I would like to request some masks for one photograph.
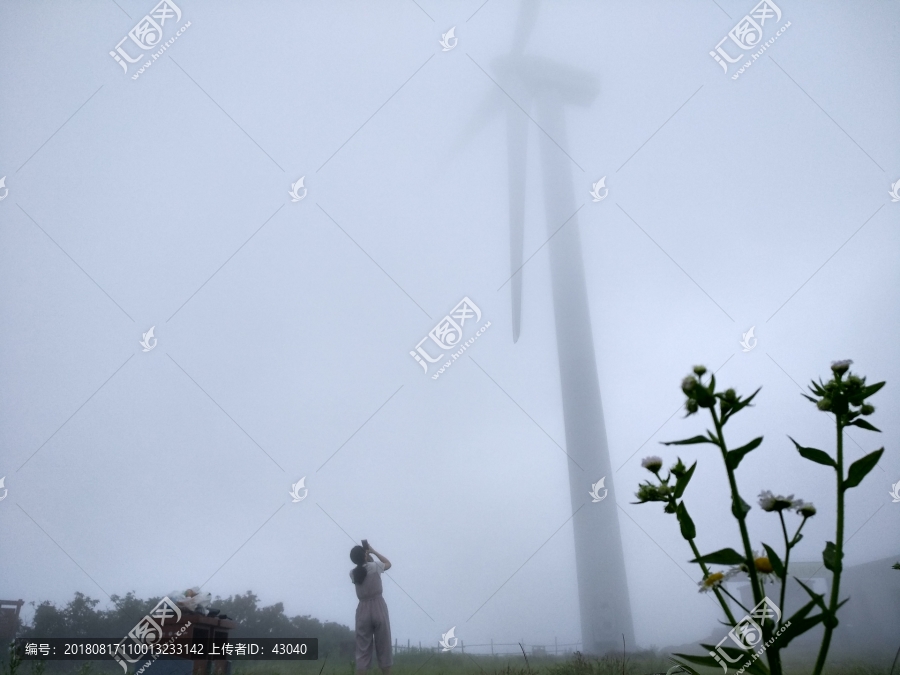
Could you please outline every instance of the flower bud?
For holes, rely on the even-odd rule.
[[[656,456],[650,456],[642,460],[642,467],[647,469],[653,473],[657,473],[662,467],[663,461],[660,457]]]
[[[693,371],[697,376],[701,376],[704,375],[707,371],[706,367],[702,365],[696,365],[698,366],[694,366]]]
[[[863,404],[860,411],[863,415],[871,415],[875,410],[874,406],[867,404]]]
[[[700,407],[709,408],[714,408],[717,400],[715,396],[710,393],[705,387],[698,387],[699,391],[696,395],[697,402]]]
[[[831,367],[832,371],[837,375],[841,375],[846,372],[849,368],[853,361],[848,359],[849,360],[833,361]]]
[[[698,405],[696,400],[692,399],[688,399],[686,406],[689,413],[693,414],[698,411]]]
[[[805,503],[798,509],[798,513],[799,513],[805,518],[813,517],[816,513],[816,509],[813,504],[809,503]]]
[[[639,503],[643,503],[651,501],[657,501],[668,502],[668,496],[661,490],[659,486],[655,486],[648,483],[643,483],[638,486],[638,490],[635,494],[639,501]]]
[[[686,395],[690,395],[690,393],[698,383],[697,379],[693,376],[688,376],[683,379],[682,384],[682,390]]]
[[[829,411],[832,406],[832,401],[827,398],[823,398],[817,402],[817,406],[819,410],[824,411]]]

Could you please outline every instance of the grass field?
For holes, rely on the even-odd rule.
[[[579,654],[566,657],[528,657],[509,655],[498,656],[451,653],[412,652],[395,655],[392,675],[647,675],[663,673],[674,663],[663,652],[647,651],[626,654],[624,661],[621,655],[598,658],[584,658]],[[260,662],[236,661],[232,663],[231,675],[355,675],[355,664],[350,658],[332,658],[315,661],[296,661]],[[31,664],[22,664],[15,673],[9,673],[8,664],[0,663],[0,675],[122,675],[121,669],[112,661],[75,662],[46,662],[45,669],[34,669]],[[825,675],[889,675],[891,664],[831,661],[825,670]],[[808,675],[812,670],[812,659],[794,662],[787,660],[785,664],[787,675]],[[701,675],[715,675],[719,670],[697,669]],[[379,669],[373,666],[369,675],[381,675]],[[151,667],[146,675],[154,675]]]
[[[522,655],[489,656],[456,653],[444,654],[416,653],[395,655],[392,675],[646,675],[665,672],[673,663],[665,653],[646,651],[627,654],[624,661],[621,655],[589,659],[576,655],[565,659],[553,657],[528,657],[527,662]],[[334,664],[330,658],[324,665],[322,660],[313,662],[249,663],[235,663],[231,675],[319,675],[354,675],[355,667],[350,659]],[[834,663],[825,668],[826,675],[889,675],[891,663],[882,665],[855,663]],[[788,675],[806,675],[812,671],[812,660],[808,663],[786,663]],[[702,675],[712,675],[720,670],[698,669]],[[373,666],[370,675],[380,675],[380,670]]]

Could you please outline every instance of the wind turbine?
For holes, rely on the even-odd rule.
[[[562,149],[567,147],[565,109],[568,105],[589,105],[600,91],[593,75],[536,55],[526,55],[525,46],[538,16],[539,0],[523,0],[517,21],[511,53],[493,63],[505,87],[510,86],[516,94],[515,102],[507,105],[507,132],[512,320],[513,342],[518,340],[521,324],[522,272],[529,118],[523,111],[534,110],[539,131],[543,185],[554,308],[567,453],[570,457],[569,474],[573,520],[583,650],[597,655],[617,648],[622,634],[632,646],[634,640],[622,545],[615,499],[593,503],[589,494],[592,483],[605,476],[610,490],[612,478],[594,348],[577,216],[573,215],[557,233],[564,218],[578,209],[571,173],[571,160]],[[545,130],[552,130],[552,139]]]

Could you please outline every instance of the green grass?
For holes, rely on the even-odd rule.
[[[653,673],[664,673],[673,663],[664,652],[646,651],[626,654],[624,669],[622,656],[611,655],[599,658],[582,658],[580,654],[567,657],[528,657],[527,662],[521,654],[497,656],[463,654],[456,651],[448,654],[416,653],[395,655],[391,675],[624,675],[649,675]],[[345,658],[341,660],[329,658],[322,668],[324,659],[308,662],[291,661],[275,662],[234,662],[232,675],[320,675],[355,675],[355,665],[351,659]],[[831,660],[825,671],[825,675],[889,675],[890,663],[879,665]],[[814,664],[804,662],[786,663],[785,675],[809,675]],[[701,675],[722,675],[722,670],[698,669]],[[368,675],[380,675],[380,670],[374,664]],[[730,670],[728,675],[734,675],[735,670]]]
[[[578,656],[566,659],[549,656],[538,657],[528,656],[526,661],[522,654],[497,655],[497,656],[454,653],[430,653],[395,654],[392,675],[611,675],[645,675],[651,673],[664,673],[672,664],[664,655],[648,652],[627,655],[623,672],[621,656],[596,659],[583,659]],[[339,662],[330,658],[323,668],[323,659],[313,662],[301,662],[235,663],[232,675],[318,675],[321,669],[323,675],[355,675],[355,663],[346,657]],[[374,664],[369,675],[380,675],[380,670]]]
[[[539,657],[528,656],[527,660],[519,653],[499,656],[462,654],[458,651],[443,653],[418,652],[395,654],[392,675],[647,675],[664,672],[673,664],[665,652],[647,651],[628,653],[623,664],[622,655],[610,655],[600,658],[584,658],[579,654],[562,657],[545,656]],[[232,675],[335,675],[355,675],[355,664],[350,657],[332,657],[315,661],[270,661],[266,662],[232,661]],[[46,671],[42,672],[30,663],[24,664],[13,673],[9,673],[8,664],[0,664],[0,675],[122,675],[121,669],[112,661],[79,662],[46,662]],[[891,663],[867,664],[860,661],[841,661],[830,659],[824,675],[888,675]],[[812,670],[812,659],[785,662],[785,675],[808,675]],[[722,675],[721,670],[699,669],[700,675]],[[374,664],[368,675],[381,675],[380,669]]]

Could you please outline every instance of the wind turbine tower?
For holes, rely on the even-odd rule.
[[[579,232],[577,213],[557,232],[563,220],[579,208],[571,174],[573,161],[563,149],[568,148],[565,111],[569,105],[589,105],[599,93],[595,78],[589,73],[524,52],[538,14],[539,0],[522,0],[510,56],[495,61],[495,68],[505,86],[510,86],[521,109],[510,101],[506,107],[509,186],[510,250],[513,341],[518,341],[521,323],[522,267],[526,186],[526,162],[530,122],[523,109],[535,114],[538,132],[550,264],[566,444],[572,509],[576,512],[573,521],[583,649],[586,654],[601,654],[620,647],[622,636],[633,649],[634,636],[622,545],[600,392]],[[595,503],[590,496],[591,485],[604,476],[610,498]]]

